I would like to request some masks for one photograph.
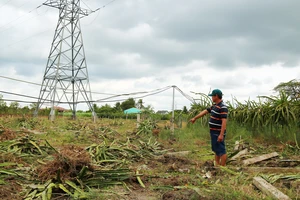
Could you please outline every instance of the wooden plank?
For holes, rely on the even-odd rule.
[[[263,178],[259,177],[254,177],[253,180],[253,184],[264,193],[269,196],[276,199],[285,200],[292,200],[289,197],[273,186],[265,180]]]
[[[247,154],[248,153],[248,149],[247,148],[243,150],[238,153],[231,158],[230,160],[235,160],[243,155]]]
[[[264,160],[265,160],[275,157],[279,156],[280,155],[276,152],[273,152],[273,153],[261,155],[261,156],[256,157],[245,160],[243,162],[244,165],[248,165],[263,161]]]

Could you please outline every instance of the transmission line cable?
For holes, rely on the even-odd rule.
[[[117,0],[111,0],[111,1],[104,5],[98,8],[91,12],[96,12],[104,8],[115,1]]]
[[[133,97],[133,99],[140,99],[145,97],[154,95],[165,91],[173,87],[170,87],[172,86],[164,88],[162,90],[152,93],[142,96],[137,97]],[[121,99],[111,100],[107,100],[110,98],[106,98],[104,99],[100,99],[93,102],[115,102],[124,101],[128,99]]]
[[[41,84],[36,83],[23,80],[12,78],[0,75],[0,79],[1,78],[7,79],[20,82],[31,84],[34,85],[41,86]]]
[[[93,10],[86,4],[88,3],[86,3],[82,0],[80,1],[86,6],[87,6],[88,9]]]
[[[11,95],[23,97],[35,99],[37,99],[39,98],[27,95],[21,94],[10,92],[4,91],[0,91],[0,93],[8,94]]]
[[[35,103],[37,102],[27,101],[22,100],[10,99],[1,99],[4,101],[13,102],[24,103],[33,104],[31,103]]]
[[[47,32],[53,28],[51,28],[46,30],[45,30],[33,35],[29,36],[28,37],[14,42],[4,46],[1,46],[0,49],[2,49],[13,46],[20,43],[32,38],[41,34]]]
[[[195,102],[194,98],[190,96],[185,93],[179,88],[177,86],[175,87],[177,91],[178,91],[187,99],[193,103],[195,103]]]
[[[4,91],[0,91],[0,93],[9,94],[7,95],[12,95],[16,96],[29,98],[33,99],[37,99],[38,100],[39,98],[27,95],[21,94],[10,92]],[[15,101],[26,102],[31,103],[31,101],[15,100],[11,99],[7,99],[5,100],[11,101]],[[54,101],[54,103],[59,104],[68,104],[68,102],[56,101]],[[45,99],[41,99],[46,102],[51,103],[52,101]],[[78,101],[78,103],[86,103],[86,101]],[[36,103],[35,101],[34,103]]]
[[[22,15],[15,19],[14,19],[7,23],[1,26],[0,25],[0,29],[11,24],[16,21],[20,19],[21,18],[22,18],[27,15],[40,8],[41,7],[43,6],[41,5],[37,6],[37,7]],[[12,25],[11,27],[5,28],[7,29],[0,30],[0,33],[5,31],[13,27]],[[30,18],[20,22],[19,23],[27,21],[30,19],[35,18],[33,17],[37,17],[38,16],[34,16]],[[18,24],[17,22],[15,25]]]
[[[147,94],[145,95],[132,98],[134,99],[143,98],[145,97],[154,95],[165,91],[171,88],[172,88],[172,86],[168,86],[166,87],[157,89],[150,91],[135,92],[131,93],[122,94],[114,95],[106,98],[95,100],[97,101],[90,101],[93,102],[113,102],[126,100],[126,99],[108,100],[110,99],[117,98],[115,97],[132,96],[142,94]],[[2,76],[0,74],[0,78],[4,78],[12,80],[26,83],[34,85],[41,86],[41,84],[31,82],[13,78]],[[176,86],[175,88],[186,98],[193,103],[196,101],[190,96],[184,93],[181,89]],[[8,94],[20,96],[25,97],[39,99],[36,97],[32,97],[32,96],[14,93],[9,92],[5,91],[0,91],[0,92]],[[97,94],[110,95],[112,95],[108,93],[104,93],[92,92],[93,94]],[[64,102],[60,102],[58,103],[62,103]]]
[[[132,93],[130,94],[135,94],[150,93],[142,96],[134,97],[132,98],[134,99],[141,99],[146,97],[155,95],[163,92],[173,87],[171,86],[169,86],[167,87],[155,90],[152,91],[152,93],[146,92],[139,92]],[[103,103],[118,102],[128,100],[126,99],[122,99],[108,100],[108,98],[103,98],[105,99],[101,99],[94,101],[88,101],[91,103]],[[0,93],[2,93],[16,96],[28,98],[34,99],[38,99],[39,98],[27,95],[10,92],[4,91],[0,91]],[[20,100],[12,99],[3,99],[1,100],[13,102],[28,103],[35,103],[37,102],[29,101]],[[58,101],[54,101],[53,103],[58,104],[68,104],[68,102]],[[52,103],[50,100],[43,99],[41,100],[45,101],[45,104],[50,103],[48,104]],[[86,103],[86,101],[78,101],[77,104]],[[179,88],[178,89],[182,92]],[[181,95],[183,95],[184,93]],[[128,95],[127,93],[126,95]],[[121,96],[120,94],[119,96]]]
[[[99,101],[103,101],[105,100],[114,98],[122,96],[129,96],[148,93],[153,93],[153,92],[162,90],[171,88],[173,86],[168,86],[166,87],[157,89],[150,91],[135,92],[131,93],[120,94],[109,97],[102,99],[96,100]]]
[[[166,87],[157,89],[149,91],[144,91],[128,93],[120,94],[101,93],[97,92],[90,92],[94,94],[110,95],[114,95],[109,97],[108,97],[94,101],[89,101],[94,103],[97,102],[115,102],[127,100],[128,99],[122,99],[108,100],[114,98],[126,96],[132,96],[144,94],[143,96],[133,97],[133,99],[139,99],[144,98],[148,96],[152,96],[163,92],[171,88],[172,88],[172,86],[168,86]],[[36,83],[18,79],[13,78],[0,75],[0,78],[8,79],[11,80],[25,83],[34,85],[41,86],[41,84]],[[185,93],[179,88],[176,86],[175,85],[176,90],[180,92],[180,94],[193,103],[195,102],[195,99]],[[0,93],[2,93],[19,96],[22,97],[37,99],[39,98],[31,96],[28,95],[20,94],[4,91],[0,91]],[[63,102],[57,101],[54,103],[66,103],[68,102]],[[86,101],[80,101],[77,103],[83,103]],[[15,100],[11,100],[9,101],[13,101]]]
[[[139,94],[148,93],[148,94],[141,96],[132,98],[134,99],[143,98],[145,97],[154,95],[165,91],[171,88],[171,86],[160,89],[154,90],[150,92],[139,92],[131,93],[132,94],[136,95]],[[27,95],[21,94],[10,92],[4,91],[0,91],[0,93],[2,93],[12,95],[23,97],[37,99],[39,98]],[[92,102],[110,102],[123,101],[127,99],[108,100],[109,98],[103,98],[105,99],[100,99],[96,101],[89,101]],[[117,95],[118,97],[121,96],[130,95],[130,93],[129,94],[125,94]],[[69,103],[67,102],[55,101],[57,102],[55,103]],[[84,103],[86,101],[79,101],[80,103]],[[112,98],[116,97],[117,96],[113,96]],[[47,99],[46,101],[48,101]]]
[[[106,4],[102,6],[97,8],[97,9],[94,10],[90,9],[91,10],[89,14],[90,14],[100,11],[100,10],[105,8],[107,6],[117,0],[112,0]],[[90,24],[99,16],[99,14],[95,17],[95,19],[94,18]],[[86,16],[81,16],[80,19],[84,17]],[[83,3],[86,5],[84,2]]]
[[[11,80],[19,82],[21,82],[29,84],[38,86],[42,86],[42,84],[31,82],[19,79],[11,78],[12,77],[1,76],[0,74],[0,78],[8,79]],[[117,94],[108,93],[92,92],[90,92],[94,94],[109,95],[115,95]],[[61,88],[56,88],[59,89],[63,89]],[[78,92],[76,89],[75,92]]]
[[[161,93],[171,88],[170,86],[170,88],[166,88],[163,90],[153,93],[142,96],[136,97],[131,98],[133,99],[140,99],[144,98],[148,96],[152,96],[156,94]],[[100,99],[96,101],[92,101],[95,102],[100,102],[104,103],[115,102],[124,101],[128,99],[119,99],[111,100],[107,100],[107,98],[104,100],[102,100]]]

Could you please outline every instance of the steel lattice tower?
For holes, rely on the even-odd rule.
[[[59,17],[46,67],[35,113],[36,116],[39,110],[43,104],[51,104],[50,120],[54,120],[55,114],[55,106],[61,103],[69,104],[74,120],[76,117],[76,109],[79,102],[86,102],[95,119],[95,113],[91,102],[92,98],[85,55],[80,24],[80,18],[89,15],[92,11],[84,9],[80,7],[80,0],[49,0],[42,4],[59,9]]]

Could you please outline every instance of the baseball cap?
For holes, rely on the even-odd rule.
[[[223,95],[221,90],[217,89],[215,89],[211,92],[212,93],[207,95],[210,96],[216,96],[214,95],[222,96]]]

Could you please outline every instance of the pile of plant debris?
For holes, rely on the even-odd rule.
[[[21,131],[15,132],[6,129],[1,133],[13,133],[5,136],[1,142],[2,159],[3,163],[0,166],[0,193],[1,197],[14,197],[14,192],[20,194],[22,198],[27,200],[40,198],[46,199],[66,197],[86,199],[90,199],[90,189],[96,189],[107,188],[108,186],[121,185],[128,189],[125,181],[136,180],[142,188],[144,185],[137,170],[129,167],[130,163],[138,161],[145,158],[149,158],[158,155],[162,155],[165,151],[155,139],[147,137],[148,140],[127,138],[127,142],[113,140],[109,137],[101,136],[102,142],[93,144],[85,148],[73,145],[65,145],[54,148],[47,140],[37,140],[34,134],[26,134]],[[100,134],[107,132],[101,129]]]

